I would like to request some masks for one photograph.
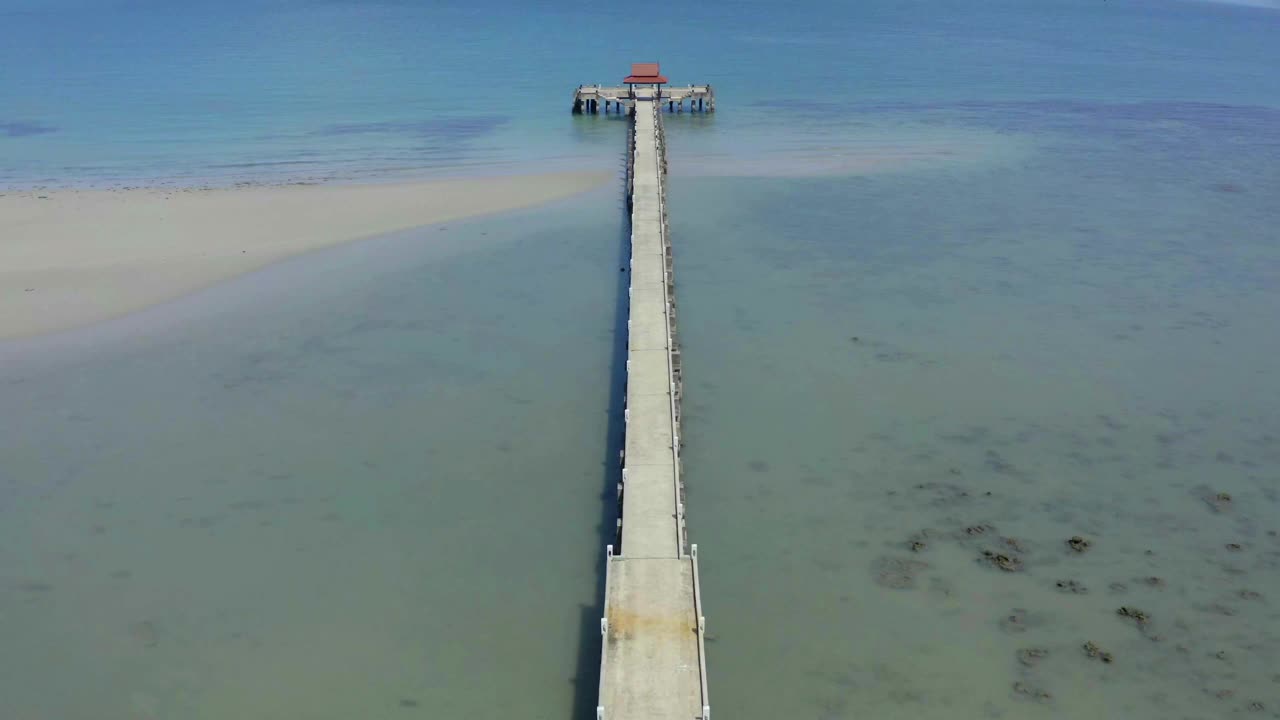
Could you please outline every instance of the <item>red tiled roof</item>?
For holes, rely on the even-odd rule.
[[[633,84],[664,84],[668,82],[667,78],[660,74],[659,63],[632,63],[631,74],[624,78],[623,82]]]

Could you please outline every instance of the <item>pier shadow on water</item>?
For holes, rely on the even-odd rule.
[[[601,647],[600,620],[605,612],[603,606],[606,578],[604,561],[605,545],[613,544],[617,549],[620,545],[617,521],[620,517],[617,487],[621,480],[620,454],[623,450],[625,437],[624,411],[625,407],[630,275],[629,269],[630,247],[630,224],[623,201],[616,236],[618,250],[613,333],[609,364],[609,389],[605,429],[604,456],[601,463],[600,515],[596,526],[598,555],[596,561],[595,603],[581,606],[577,662],[574,674],[574,697],[571,717],[575,720],[593,720],[598,701]]]

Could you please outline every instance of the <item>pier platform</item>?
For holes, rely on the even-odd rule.
[[[634,107],[633,88],[628,86],[581,85],[574,92],[573,108],[575,113],[599,113],[603,107],[604,112],[625,112]],[[687,101],[689,111],[715,112],[715,90],[709,85],[689,85],[682,87],[664,87],[660,89],[661,96],[652,98],[655,104],[672,112],[683,112]]]

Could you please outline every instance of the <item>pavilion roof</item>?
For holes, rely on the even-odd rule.
[[[631,74],[624,78],[623,82],[630,84],[666,84],[669,80],[660,74],[659,63],[632,63]]]

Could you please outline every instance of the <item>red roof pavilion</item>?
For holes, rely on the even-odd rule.
[[[624,78],[623,82],[629,84],[646,84],[659,85],[668,83],[668,79],[660,74],[659,63],[633,63],[630,75]]]

